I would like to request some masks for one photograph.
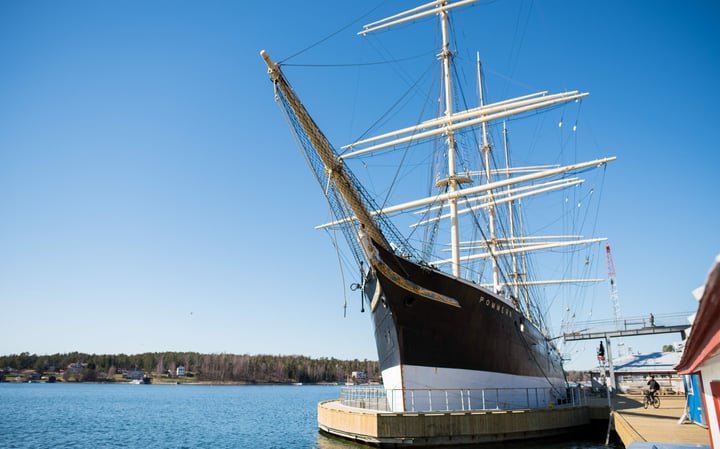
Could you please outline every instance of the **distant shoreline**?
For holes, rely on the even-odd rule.
[[[379,363],[372,360],[342,360],[331,358],[313,358],[305,356],[216,354],[166,352],[162,353],[124,354],[97,354],[73,353],[42,355],[24,353],[0,357],[0,380],[40,381],[54,377],[56,381],[104,383],[140,381],[148,377],[152,383],[193,383],[238,385],[253,384],[321,384],[344,383],[359,373],[363,373],[362,379],[379,381],[381,377]]]
[[[345,385],[344,383],[332,382],[311,382],[307,383],[295,382],[258,382],[236,381],[187,381],[168,379],[161,379],[151,378],[151,382],[145,385],[170,385],[211,386],[279,386],[283,385],[292,386],[306,386],[310,385],[321,386],[336,386]],[[136,380],[124,380],[90,381],[67,381],[62,379],[50,380],[46,378],[27,380],[21,379],[21,375],[16,378],[6,378],[0,381],[0,383],[21,384],[31,383],[35,384],[39,383],[56,384],[79,385],[86,384],[105,385],[143,385],[143,383]]]

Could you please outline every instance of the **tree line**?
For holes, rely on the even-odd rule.
[[[176,373],[177,367],[183,366],[188,374],[198,381],[252,383],[276,383],[297,382],[308,383],[331,382],[345,382],[352,372],[363,371],[370,380],[380,380],[379,365],[378,361],[360,360],[341,360],[333,358],[316,358],[294,355],[268,355],[204,354],[193,352],[172,352],[146,353],[130,355],[122,354],[89,354],[77,352],[47,355],[39,355],[26,353],[0,356],[0,370],[5,373],[27,370],[32,370],[40,374],[66,372],[72,366],[74,370],[81,367],[76,380],[95,381],[112,380],[117,373],[132,370],[140,370],[154,377]]]

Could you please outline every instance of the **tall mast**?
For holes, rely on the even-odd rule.
[[[518,268],[517,254],[514,252],[511,254],[512,268],[512,274],[511,272],[512,282],[513,296],[518,302],[520,298],[519,294],[520,274]],[[510,247],[514,250],[517,244],[515,237],[514,202],[511,199],[508,204],[509,235]],[[505,159],[506,179],[511,179],[510,168],[509,148],[507,124],[504,120],[503,125],[503,142]],[[509,195],[510,189],[510,185],[507,188]],[[526,314],[529,313],[526,309]]]
[[[493,195],[493,190],[488,191],[488,217],[490,237],[488,244],[489,251],[491,254],[491,261],[493,280],[493,292],[500,292],[499,281],[499,269],[496,257],[494,256],[497,246],[496,223],[496,218]],[[491,148],[488,137],[487,122],[482,122],[482,133],[483,141],[481,150],[484,160],[486,183],[488,184],[492,183],[492,171],[490,155]],[[484,98],[482,81],[483,81],[479,51],[477,54],[477,72],[480,106],[484,107]]]
[[[452,88],[452,83],[450,67],[452,55],[449,47],[448,24],[448,14],[445,9],[441,9],[440,12],[442,36],[442,51],[440,56],[442,61],[445,103],[445,114],[448,119],[453,115]],[[457,199],[453,196],[449,199],[451,246],[452,272],[454,276],[459,277],[460,273],[459,233]],[[456,144],[454,136],[454,132],[450,127],[446,127],[448,154],[448,191],[453,194],[457,189],[458,181],[456,175]]]

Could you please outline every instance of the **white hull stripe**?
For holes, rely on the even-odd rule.
[[[436,410],[447,410],[528,408],[543,407],[565,395],[565,380],[561,378],[552,379],[469,370],[402,365],[387,369],[382,372],[383,380],[387,395],[389,408],[394,412]]]

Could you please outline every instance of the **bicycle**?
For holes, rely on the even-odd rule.
[[[647,409],[651,404],[654,408],[658,409],[660,406],[660,398],[656,394],[649,392],[645,394],[644,408]]]

